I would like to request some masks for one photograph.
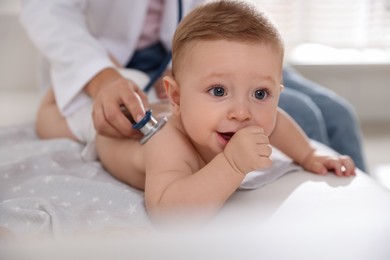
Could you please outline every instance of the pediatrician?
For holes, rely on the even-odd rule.
[[[22,0],[21,21],[28,34],[41,53],[40,76],[40,85],[44,88],[53,88],[43,97],[42,105],[50,104],[66,118],[70,117],[93,98],[93,124],[99,134],[121,138],[133,136],[135,132],[119,108],[123,103],[137,121],[144,115],[144,107],[148,106],[147,97],[141,90],[136,78],[124,78],[118,71],[118,66],[138,70],[153,78],[161,72],[161,64],[165,62],[171,48],[171,40],[178,22],[180,15],[184,15],[201,1],[159,0],[122,0],[38,0]],[[360,132],[354,112],[348,104],[333,93],[300,77],[292,70],[284,70],[285,90],[282,94],[280,104],[300,125],[309,137],[329,145],[341,153],[350,155],[358,168],[365,170],[360,138]],[[37,115],[37,131],[40,136],[48,138],[57,136],[50,135],[52,127],[60,127],[56,122],[45,121],[45,114],[49,111],[40,109]],[[154,85],[159,97],[163,97],[161,84],[158,80]],[[63,125],[64,136],[69,136],[69,126]],[[322,102],[320,107],[316,102]],[[328,124],[329,120],[335,123]]]

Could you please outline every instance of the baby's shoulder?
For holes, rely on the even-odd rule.
[[[190,140],[184,131],[175,125],[168,121],[166,125],[155,134],[148,142],[147,146],[145,147],[146,151],[149,155],[156,154],[153,156],[158,156],[163,159],[168,163],[174,161],[180,162],[184,162],[191,165],[191,167],[196,167],[199,163],[199,156],[196,150],[192,144]]]

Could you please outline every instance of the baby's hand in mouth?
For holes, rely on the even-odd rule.
[[[226,146],[223,153],[230,164],[237,171],[245,175],[249,172],[258,169],[265,169],[271,167],[272,161],[270,157],[272,152],[272,149],[269,143],[269,139],[262,128],[257,126],[250,126],[241,129],[236,132],[229,132],[219,133],[221,138],[226,141]]]
[[[233,136],[235,133],[236,132],[218,132],[218,133],[224,140],[228,142]]]

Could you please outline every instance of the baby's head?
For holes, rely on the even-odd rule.
[[[278,31],[274,25],[266,15],[258,10],[255,6],[247,2],[241,1],[226,1],[222,0],[209,3],[202,5],[190,12],[181,22],[176,30],[173,40],[172,53],[172,71],[174,75],[180,70],[185,54],[190,51],[191,43],[204,40],[224,40],[253,43],[268,44],[274,47],[276,51],[280,53],[280,61],[283,62],[284,48],[283,41]]]
[[[218,1],[203,5],[194,10],[185,17],[179,25],[174,36],[172,54],[172,75],[164,78],[164,82],[172,108],[173,116],[179,120],[184,131],[202,156],[207,161],[220,152],[234,134],[241,129],[250,126],[257,126],[262,127],[266,135],[270,135],[276,123],[278,102],[281,89],[282,66],[284,49],[280,34],[267,17],[246,2],[226,1]]]

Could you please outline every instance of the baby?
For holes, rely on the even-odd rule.
[[[102,163],[111,174],[131,186],[145,191],[145,200],[147,209],[153,219],[160,220],[167,216],[174,215],[201,210],[207,217],[214,215],[240,185],[246,174],[257,169],[265,169],[272,166],[271,155],[273,145],[291,158],[305,169],[314,173],[324,175],[330,170],[339,176],[351,176],[355,174],[354,162],[347,156],[337,156],[322,154],[313,147],[301,130],[285,112],[278,108],[279,95],[283,89],[281,82],[284,48],[280,34],[266,16],[247,3],[228,1],[216,1],[200,6],[185,17],[179,25],[174,36],[172,54],[172,73],[164,78],[164,84],[172,112],[166,125],[153,136],[146,144],[142,145],[135,139],[118,139],[101,136],[97,136],[96,142],[98,154]]]

